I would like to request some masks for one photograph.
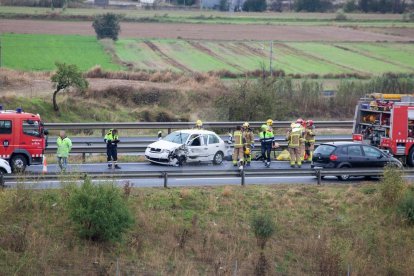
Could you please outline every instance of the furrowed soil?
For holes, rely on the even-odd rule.
[[[374,41],[391,41],[408,42],[414,39],[414,33],[408,33],[404,36],[380,33],[363,30],[331,26],[282,26],[260,25],[202,24],[170,24],[154,23],[133,23],[121,22],[120,38],[172,38],[216,40],[265,40],[288,41],[357,41],[365,42]],[[91,22],[73,22],[30,20],[0,20],[0,33],[55,34],[68,34],[91,35],[95,35]]]

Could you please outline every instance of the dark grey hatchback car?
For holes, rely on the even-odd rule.
[[[403,164],[397,159],[392,156],[392,155],[380,150],[377,148],[369,145],[353,142],[332,142],[330,143],[323,143],[316,149],[313,155],[311,167],[313,168],[317,167],[328,168],[370,168],[383,167],[391,164],[402,169]],[[339,175],[338,178],[342,180],[347,180],[351,176],[347,175]]]

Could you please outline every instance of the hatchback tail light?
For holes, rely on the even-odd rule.
[[[336,161],[338,158],[336,155],[332,154],[331,154],[329,158],[331,161]]]

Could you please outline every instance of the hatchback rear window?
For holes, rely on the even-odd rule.
[[[315,150],[315,154],[328,155],[330,155],[336,148],[335,146],[329,145],[321,145]]]

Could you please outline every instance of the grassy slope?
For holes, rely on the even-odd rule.
[[[414,27],[414,22],[402,22],[402,16],[398,14],[394,15],[390,14],[385,15],[379,14],[347,14],[349,21],[334,21],[335,13],[235,13],[230,14],[225,12],[209,11],[152,11],[128,9],[106,9],[105,12],[112,12],[124,15],[126,20],[149,22],[180,23],[235,24],[264,24],[287,25],[313,25],[317,26],[324,25],[386,27]],[[88,18],[95,15],[104,13],[103,9],[68,9],[63,12],[57,8],[53,12],[47,8],[7,7],[1,7],[0,16],[10,18],[16,15],[29,15],[38,16],[41,20],[43,15],[47,15],[51,13],[60,13],[64,17],[68,19],[72,16],[81,16]],[[55,15],[54,19],[59,19]]]
[[[124,109],[117,106],[112,110],[115,112],[108,112],[112,108],[102,101],[92,100],[89,101],[84,99],[80,100],[70,94],[60,93],[62,94],[58,94],[58,101],[60,109],[60,113],[56,113],[53,109],[51,95],[49,99],[21,97],[0,97],[0,102],[11,110],[17,107],[22,107],[24,111],[41,115],[43,121],[48,122],[84,122],[105,121],[109,122],[124,121],[136,121],[137,114],[126,108]]]
[[[277,224],[277,232],[268,243],[265,252],[271,275],[344,275],[349,264],[354,275],[410,275],[414,269],[414,261],[412,251],[414,247],[414,228],[400,223],[390,210],[378,206],[376,185],[342,185],[318,187],[313,186],[262,186],[177,189],[134,189],[128,200],[137,224],[120,244],[97,244],[80,240],[76,237],[63,205],[67,194],[65,190],[31,191],[21,189],[0,191],[0,275],[31,275],[53,274],[66,275],[93,275],[99,272],[112,275],[116,273],[116,262],[122,274],[131,275],[140,275],[146,272],[153,275],[232,275],[237,261],[238,275],[253,275],[253,264],[257,259],[259,251],[249,225],[251,214],[268,212]]]
[[[111,62],[110,56],[105,53],[102,47],[94,37],[71,35],[60,36],[52,35],[4,34],[3,34],[0,37],[2,41],[2,51],[3,65],[8,68],[27,70],[40,70],[49,71],[55,69],[54,63],[57,61],[70,63],[78,65],[80,69],[85,70],[97,65],[109,70],[118,70],[122,67]]]

